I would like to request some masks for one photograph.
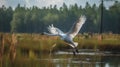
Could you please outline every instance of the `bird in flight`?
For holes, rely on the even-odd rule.
[[[49,33],[44,32],[45,35],[54,36],[60,36],[60,38],[69,44],[73,49],[73,54],[76,55],[76,51],[78,54],[78,50],[77,47],[78,43],[73,41],[73,39],[79,32],[81,28],[85,22],[86,21],[86,17],[82,15],[73,25],[70,30],[66,33],[62,32],[59,28],[53,26],[53,24],[49,25],[48,28]]]

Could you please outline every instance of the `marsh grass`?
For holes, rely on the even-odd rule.
[[[69,49],[71,48],[68,44],[61,40],[60,39],[59,37],[54,37],[43,35],[38,34],[34,34],[30,35],[31,34],[25,34],[24,36],[24,34],[20,37],[24,39],[20,40],[19,39],[19,44],[18,46],[25,49],[30,49],[37,50],[45,52],[49,52],[49,51],[54,44],[56,44],[55,49],[54,47],[54,51]],[[98,34],[94,34],[92,37],[88,35],[87,39],[86,36],[79,34],[81,35],[76,36],[74,40],[75,41],[79,43],[78,48],[79,49],[98,49],[102,51],[106,51],[104,50],[111,51],[115,51],[120,52],[120,35],[116,34],[105,34],[101,35],[103,36],[103,39],[102,40],[98,40]]]
[[[3,56],[2,67],[12,67],[16,66],[21,67],[33,67],[34,65],[32,64],[36,63],[40,64],[32,59],[40,58],[44,58],[40,55],[42,54],[46,54],[44,53],[48,54],[50,51],[50,50],[55,43],[57,45],[53,48],[53,52],[59,51],[60,50],[64,50],[71,49],[71,48],[68,44],[61,40],[60,39],[59,37],[54,37],[38,34],[22,34],[16,33],[16,35],[15,39],[13,35],[13,42],[15,42],[17,38],[16,49],[16,58],[14,64],[12,63],[10,57],[9,57],[11,42],[12,44],[12,39],[11,41],[12,36],[11,35],[13,34],[8,33],[4,33],[4,34],[2,33],[4,35],[4,51]],[[88,49],[97,50],[97,49],[101,51],[110,51],[112,53],[120,53],[120,35],[118,34],[102,34],[103,38],[104,39],[100,40],[98,38],[99,34],[93,34],[92,36],[87,34],[84,35],[81,34],[77,35],[74,39],[74,41],[79,43],[78,47],[76,48],[81,49]],[[84,57],[86,56],[81,56],[81,58]],[[0,42],[0,46],[2,45]],[[68,56],[70,55],[66,55],[66,57]],[[44,63],[43,66],[45,65]],[[22,57],[22,61],[21,59]],[[28,59],[29,57],[29,61]],[[1,67],[1,63],[0,65]],[[37,66],[39,67],[39,65]],[[0,34],[1,35],[1,32]],[[21,65],[22,64],[24,65]],[[29,64],[31,65],[28,65]]]
[[[29,54],[31,58],[33,56],[34,58],[34,54],[33,53],[37,54],[38,56],[41,53],[49,53],[50,51],[50,50],[55,43],[57,45],[53,48],[53,52],[56,51],[62,50],[71,49],[71,48],[68,44],[61,40],[60,39],[59,37],[54,37],[38,34],[21,34],[17,33],[16,35],[17,37],[17,41],[18,39],[16,46],[16,50],[17,56],[20,56],[18,57],[22,56],[21,51],[25,57],[26,54]],[[101,51],[112,51],[113,53],[116,52],[120,52],[120,35],[118,34],[102,34],[103,38],[102,40],[98,40],[98,35],[100,34],[95,34],[91,35],[93,36],[89,35],[80,34],[78,35],[74,38],[74,41],[79,43],[78,47],[76,48],[81,49],[94,49],[92,50],[99,49]],[[5,47],[4,51],[6,55],[9,53],[9,49],[8,49],[10,46],[10,42],[11,42],[13,41],[10,41],[11,35],[12,34],[6,33],[4,35],[5,39],[4,37],[5,41]],[[28,57],[27,55],[26,57]]]

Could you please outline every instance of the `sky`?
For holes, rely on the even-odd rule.
[[[95,3],[97,5],[99,5],[101,2],[101,0],[0,0],[0,6],[1,8],[3,4],[4,5],[7,7],[12,6],[14,9],[19,3],[22,7],[23,6],[29,7],[36,6],[40,8],[45,7],[49,7],[51,5],[57,5],[58,8],[62,6],[64,2],[66,4],[68,5],[66,6],[73,5],[76,3],[78,3],[76,4],[80,6],[80,4],[83,8],[85,6],[86,2],[90,2],[88,3],[92,5]],[[114,2],[112,1],[105,1],[104,4],[107,8],[112,5],[113,5]],[[120,0],[117,0],[119,1],[120,1]]]

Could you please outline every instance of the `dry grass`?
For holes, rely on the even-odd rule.
[[[5,35],[5,49],[9,47],[10,47],[11,42],[13,42],[11,43],[15,43],[16,41],[16,39],[18,39],[18,41],[16,45],[18,47],[15,49],[20,50],[22,49],[31,50],[43,52],[49,52],[53,45],[56,44],[56,47],[53,49],[56,51],[58,50],[62,50],[67,49],[72,47],[68,46],[68,44],[63,41],[58,38],[60,37],[54,37],[38,34],[14,34],[18,37],[16,38],[13,34],[13,37],[10,35],[12,34],[7,34],[9,33],[3,35]],[[98,40],[98,34],[93,34],[92,36],[88,35],[83,35],[79,34],[81,35],[76,36],[74,40],[75,41],[79,43],[78,48],[81,49],[96,49],[96,48],[104,51],[107,50],[111,51],[115,51],[120,52],[120,35],[118,34],[105,34],[101,35],[103,36],[103,39],[102,40]],[[11,37],[12,38],[14,39],[11,41]]]

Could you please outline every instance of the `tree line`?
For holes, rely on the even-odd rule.
[[[92,7],[87,1],[86,4],[84,8],[81,6],[76,5],[78,4],[70,5],[69,7],[64,3],[63,2],[63,6],[58,9],[56,4],[53,6],[51,5],[48,7],[39,8],[35,6],[28,8],[19,4],[18,5],[14,10],[10,7],[6,8],[4,5],[1,7],[0,8],[0,32],[9,32],[26,33],[41,33],[47,30],[47,26],[51,24],[55,24],[53,25],[59,28],[63,31],[67,32],[71,27],[74,22],[82,15],[85,15],[87,17],[87,21],[86,22],[83,26],[80,32],[84,32],[99,33],[100,31],[101,13],[101,4],[98,6],[95,5],[97,4],[93,4]],[[104,4],[103,6],[103,27],[102,25],[103,32],[105,32],[120,33],[120,2],[116,1],[115,2],[111,7],[110,5],[109,9],[105,8]]]

